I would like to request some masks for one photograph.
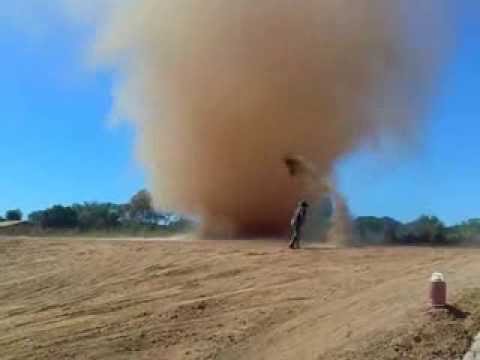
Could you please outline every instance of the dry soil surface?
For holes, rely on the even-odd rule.
[[[317,248],[293,252],[285,249],[285,243],[261,241],[98,241],[75,239],[16,239],[0,238],[0,359],[240,359],[244,360],[261,359],[319,359],[328,354],[351,349],[422,314],[426,308],[428,279],[433,270],[446,273],[451,295],[467,287],[479,286],[480,278],[480,249],[458,249],[403,248],[397,247],[337,249]]]

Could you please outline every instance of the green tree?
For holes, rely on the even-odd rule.
[[[132,197],[129,203],[129,211],[131,219],[137,222],[150,222],[155,215],[155,212],[153,208],[153,203],[151,194],[146,190],[141,190]]]
[[[363,217],[358,217],[354,222],[355,229],[361,239],[367,242],[383,242],[381,243],[390,242],[396,242],[398,237],[398,233],[402,226],[402,223],[390,217],[384,217],[382,218],[370,216]]]
[[[478,241],[480,238],[480,219],[470,219],[460,224],[447,228],[447,235],[449,242],[453,242],[453,243],[457,242],[468,241]]]
[[[44,213],[44,211],[34,211],[28,215],[28,218],[29,222],[35,225],[40,226],[42,225],[42,221]]]
[[[5,215],[7,221],[21,221],[23,217],[21,210],[17,209],[15,210],[8,210]]]
[[[44,211],[41,216],[41,226],[45,228],[74,228],[78,226],[78,215],[76,211],[71,207],[65,207],[61,205],[56,205],[51,208]]]
[[[84,230],[91,229],[97,229],[112,228],[120,225],[119,219],[120,219],[121,206],[109,203],[97,203],[85,203],[81,205],[74,205],[73,208],[76,212],[78,216],[78,223],[80,228]]]
[[[407,234],[406,238],[407,242],[430,244],[430,245],[441,244],[446,242],[446,228],[442,221],[435,216],[423,215],[411,223],[407,224]]]

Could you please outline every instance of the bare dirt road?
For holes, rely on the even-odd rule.
[[[419,315],[425,308],[429,275],[434,271],[445,272],[452,293],[480,283],[480,249],[387,248],[337,249],[314,249],[290,252],[279,242],[253,241],[175,241],[149,242],[25,239],[0,239],[0,359],[216,359],[272,359],[321,359],[323,354],[352,348]]]

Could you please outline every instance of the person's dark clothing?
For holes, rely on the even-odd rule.
[[[291,235],[289,247],[292,249],[296,249],[300,247],[301,231],[305,221],[307,207],[306,203],[302,202],[297,208],[291,221]]]

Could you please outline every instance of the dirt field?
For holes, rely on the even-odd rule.
[[[239,359],[243,360],[262,359],[320,359],[325,355],[353,348],[424,314],[428,279],[433,270],[446,273],[451,294],[480,284],[480,251],[472,249],[387,248],[341,249],[314,249],[290,252],[276,242],[256,241],[149,242],[19,239],[0,239],[0,359]]]

